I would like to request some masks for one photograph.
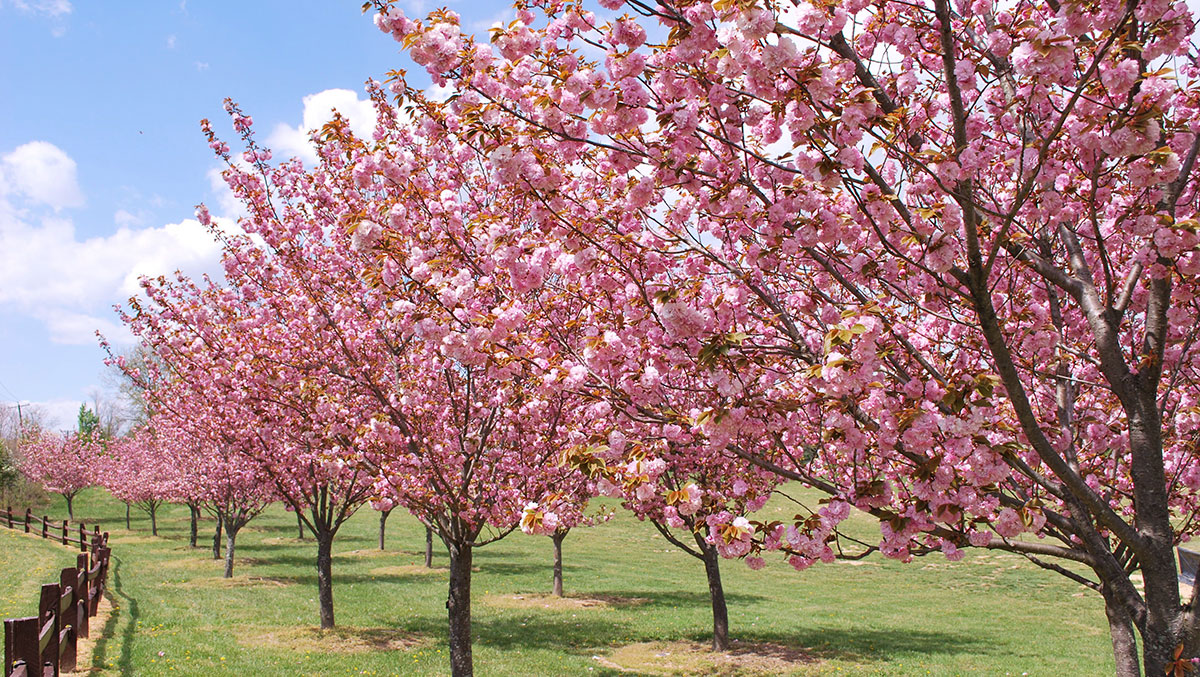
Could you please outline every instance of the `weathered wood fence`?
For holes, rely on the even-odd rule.
[[[75,670],[77,658],[76,653],[78,639],[89,637],[89,619],[95,616],[105,590],[110,557],[107,532],[101,533],[97,525],[90,533],[82,523],[73,531],[67,520],[54,524],[46,517],[34,517],[29,509],[22,515],[15,515],[11,507],[0,513],[0,525],[39,535],[79,549],[76,566],[62,569],[58,583],[42,585],[38,616],[4,620],[4,664],[3,677],[56,677],[62,672]]]

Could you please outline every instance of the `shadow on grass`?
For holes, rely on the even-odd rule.
[[[366,584],[389,583],[409,583],[431,581],[430,576],[418,573],[408,574],[401,573],[391,574],[370,575],[353,573],[339,573],[335,566],[333,572],[333,587],[336,595],[340,585],[362,583]],[[271,576],[272,580],[305,586],[317,587],[317,575],[313,574],[300,574]]]
[[[140,613],[138,601],[124,592],[121,580],[121,571],[122,561],[114,555],[111,559],[110,577],[108,589],[123,600],[120,604],[113,604],[110,614],[94,647],[91,664],[93,668],[102,669],[106,661],[110,643],[115,637],[115,631],[127,609],[128,617],[125,627],[121,635],[121,652],[117,663],[121,675],[135,675],[132,660],[132,647]]]
[[[711,596],[706,592],[647,590],[615,590],[607,589],[593,593],[583,589],[575,589],[570,592],[571,596],[589,597],[606,601],[615,606],[647,608],[660,607],[693,607],[699,609],[711,609]],[[726,603],[732,606],[762,602],[768,599],[764,596],[740,592],[725,592]]]
[[[731,638],[747,643],[774,645],[792,650],[798,650],[820,659],[840,659],[858,663],[869,662],[889,662],[905,654],[936,655],[988,655],[1000,650],[992,643],[973,635],[950,632],[898,629],[836,628],[821,626],[811,626],[787,633],[760,632],[752,629],[747,631],[732,626],[730,630]],[[711,634],[697,633],[688,637],[703,644],[711,641]]]

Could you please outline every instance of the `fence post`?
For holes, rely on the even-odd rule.
[[[87,532],[84,525],[81,522],[78,527],[79,539],[79,543],[81,552],[86,553],[88,549],[87,544]]]
[[[85,552],[78,555],[76,568],[77,574],[75,589],[76,593],[75,626],[77,629],[78,637],[86,639],[89,635],[89,606],[90,596],[89,573],[90,569],[88,556]]]
[[[7,513],[6,515],[8,528],[13,528],[13,511],[12,506],[7,506]]]
[[[48,516],[44,515],[41,518],[42,527],[41,532],[41,537],[46,540],[49,536],[49,523]]]
[[[48,664],[52,669],[51,676],[58,677],[59,635],[60,628],[58,610],[61,596],[58,584],[46,584],[42,586],[41,598],[39,606],[39,647],[42,641],[42,636],[49,632],[49,637],[41,654],[43,664]]]
[[[40,657],[38,635],[39,625],[37,617],[20,618],[4,620],[4,675],[9,674],[15,662],[23,662],[26,667],[27,674],[40,676],[42,663]]]
[[[69,533],[68,520],[63,520],[62,529],[62,545],[67,546],[69,543]]]
[[[89,605],[88,612],[89,616],[95,616],[100,602],[106,589],[106,579],[110,552],[108,548],[97,547],[94,552],[91,569],[89,573]]]
[[[27,508],[25,516],[24,531],[26,533],[30,533],[31,527],[32,515],[31,508]]]
[[[60,644],[58,654],[60,672],[70,672],[75,670],[76,664],[78,630],[76,625],[78,569],[72,567],[61,569],[59,586],[60,594],[57,611],[59,630],[58,636]]]

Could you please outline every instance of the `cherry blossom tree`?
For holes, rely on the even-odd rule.
[[[244,457],[244,461],[255,467],[255,477],[270,484],[272,497],[282,498],[316,537],[319,613],[322,627],[333,627],[332,544],[339,528],[372,495],[374,478],[361,469],[346,466],[330,447],[345,442],[350,429],[336,402],[337,393],[322,387],[308,367],[315,354],[305,353],[301,363],[287,361],[305,348],[301,325],[284,317],[286,295],[258,303],[269,291],[260,288],[257,252],[245,238],[227,243],[227,287],[196,285],[186,279],[147,281],[145,288],[150,304],[133,301],[133,313],[124,316],[131,328],[172,372],[176,393],[150,390],[162,409],[168,405],[176,418],[201,403],[213,410],[205,417],[214,422],[206,428],[210,444]],[[227,534],[239,526],[226,511],[219,513]],[[220,401],[226,406],[215,407],[207,403]]]
[[[213,559],[221,559],[221,540],[225,540],[225,578],[232,578],[237,535],[248,523],[279,498],[274,484],[260,465],[239,451],[240,437],[232,425],[242,420],[235,415],[236,408],[221,406],[220,401],[203,399],[212,393],[197,392],[192,386],[205,381],[191,381],[184,377],[189,373],[173,366],[163,356],[179,357],[166,352],[142,354],[155,357],[131,363],[123,356],[113,355],[107,342],[101,337],[101,346],[110,353],[109,364],[121,370],[145,399],[149,418],[146,428],[152,430],[159,459],[172,465],[176,474],[174,492],[176,499],[209,513],[217,520],[213,543]],[[195,360],[178,364],[195,368],[201,364]],[[126,321],[135,322],[134,317],[122,314]],[[154,342],[146,342],[143,347],[149,350]]]
[[[594,526],[611,518],[611,510],[600,509],[594,512],[588,512],[588,505],[591,498],[597,495],[596,481],[583,472],[564,475],[563,480],[554,484],[551,492],[528,501],[522,510],[520,528],[525,534],[549,536],[553,544],[552,595],[563,598],[563,542],[573,529]]]
[[[99,442],[75,433],[60,434],[37,430],[22,441],[19,465],[21,472],[30,480],[39,483],[48,491],[62,495],[66,501],[69,518],[73,520],[73,499],[83,490],[95,484],[95,467],[103,451]]]
[[[378,120],[372,140],[357,139],[339,118],[316,135],[320,165],[306,171],[297,161],[270,165],[270,153],[255,143],[249,118],[230,103],[229,110],[246,149],[234,163],[226,145],[211,134],[211,144],[229,162],[225,178],[251,214],[240,223],[250,238],[229,238],[225,268],[232,287],[201,292],[207,300],[192,305],[212,308],[210,297],[239,297],[221,311],[223,330],[193,331],[162,343],[181,347],[207,342],[234,345],[220,362],[272,387],[294,384],[288,410],[301,411],[322,423],[292,426],[294,430],[311,431],[333,466],[374,475],[374,502],[381,510],[403,505],[443,540],[450,553],[449,619],[452,670],[457,675],[471,674],[470,583],[473,550],[505,537],[519,526],[525,496],[546,496],[554,484],[579,472],[556,462],[561,448],[580,442],[603,422],[579,420],[570,386],[577,373],[551,367],[544,327],[568,324],[571,307],[551,301],[531,272],[532,246],[543,234],[524,231],[532,204],[491,195],[491,176],[429,117],[423,125],[389,104],[379,87],[371,85]],[[224,397],[237,403],[264,387],[233,387]],[[254,350],[241,334],[278,334],[259,341],[269,351]],[[283,434],[275,424],[255,427],[258,436]],[[149,321],[165,313],[139,313]],[[214,223],[202,208],[201,221]],[[146,334],[162,336],[164,327]]]
[[[967,545],[1011,550],[1095,590],[1104,598],[1119,674],[1180,671],[1200,647],[1195,599],[1180,599],[1172,548],[1194,533],[1200,470],[1196,457],[1196,246],[1197,67],[1189,52],[1194,20],[1182,2],[910,2],[858,0],[850,3],[601,0],[602,15],[576,3],[550,1],[518,4],[517,19],[480,45],[460,34],[456,15],[437,11],[421,23],[384,4],[377,19],[441,85],[449,83],[457,130],[489,156],[498,176],[555,206],[553,217],[606,264],[579,287],[614,290],[631,312],[654,312],[706,355],[705,379],[735,378],[738,363],[772,380],[690,420],[661,410],[659,416],[709,436],[731,413],[760,423],[775,443],[768,452],[708,444],[705,453],[731,454],[832,495],[827,518],[759,529],[756,542],[790,550],[801,567],[852,505],[879,517],[883,554],[901,559],[935,548],[954,560]],[[720,316],[723,303],[741,308],[731,319]]]
[[[131,431],[128,435],[110,441],[105,453],[95,469],[98,483],[117,499],[143,510],[151,520],[152,535],[157,536],[157,510],[165,503],[176,500],[182,495],[186,480],[177,461],[160,443],[152,428],[142,427]]]
[[[632,511],[639,519],[649,521],[666,541],[704,564],[713,616],[713,650],[722,651],[729,649],[729,625],[727,605],[720,570],[720,559],[743,556],[757,549],[752,540],[755,528],[745,515],[761,508],[770,497],[777,480],[772,474],[746,466],[741,459],[701,453],[689,448],[684,438],[677,436],[673,442],[662,439],[631,445],[641,447],[629,455],[624,448],[628,443],[623,433],[615,431],[605,445],[577,451],[572,463],[594,463],[606,457],[615,460],[633,457],[626,462],[610,464],[600,482],[600,489],[607,495],[622,497],[624,506]],[[759,556],[747,559],[752,568],[760,568],[764,562]]]

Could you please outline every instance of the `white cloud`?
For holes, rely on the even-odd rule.
[[[85,402],[81,399],[60,398],[46,401],[25,403],[40,410],[46,414],[42,422],[46,429],[53,430],[77,430],[78,415],[80,407]]]
[[[196,61],[195,64],[196,69],[198,72],[202,72],[206,71],[210,68],[210,64],[207,62]]]
[[[444,85],[440,85],[432,84],[424,90],[425,95],[431,100],[439,102],[445,102],[454,91],[454,87],[449,81]]]
[[[0,313],[16,312],[41,322],[53,343],[95,345],[94,331],[100,330],[115,343],[128,343],[133,339],[108,308],[140,293],[139,277],[170,274],[179,269],[191,275],[217,271],[222,245],[194,218],[150,228],[141,227],[147,216],[119,209],[113,216],[116,231],[99,237],[81,238],[72,220],[58,212],[61,207],[83,202],[76,180],[74,160],[52,145],[34,141],[0,158],[0,309]],[[237,227],[226,219],[219,219],[219,225],[231,231]]]
[[[117,226],[125,228],[140,226],[145,223],[145,216],[134,214],[124,209],[120,209],[114,213],[113,220]]]
[[[375,129],[376,117],[372,102],[368,99],[359,99],[355,92],[345,89],[329,89],[303,97],[304,108],[301,125],[294,127],[282,123],[276,126],[268,138],[266,143],[272,148],[275,158],[281,160],[292,157],[297,157],[310,166],[317,163],[316,152],[309,139],[310,132],[332,119],[332,111],[336,110],[348,119],[352,131],[361,138],[369,138]]]
[[[135,339],[127,327],[116,320],[58,309],[35,312],[35,316],[42,320],[46,326],[52,343],[63,345],[84,345],[95,346],[98,340],[96,334],[97,330],[113,345],[129,345],[135,343]]]
[[[48,216],[36,226],[19,221],[0,220],[0,304],[12,304],[28,311],[36,310],[43,314],[54,308],[85,312],[99,305],[120,301],[138,293],[138,276],[166,274],[178,269],[190,271],[211,269],[219,257],[220,247],[201,224],[191,219],[154,228],[136,229],[122,227],[108,236],[78,240],[72,221]]]
[[[58,17],[70,14],[73,10],[71,3],[67,0],[33,0],[32,2],[28,0],[13,0],[12,4],[16,9],[27,12],[41,14],[52,17]]]
[[[63,151],[53,144],[43,141],[31,141],[0,157],[0,195],[15,193],[34,203],[47,205],[57,210],[68,207],[81,207],[84,203],[84,197],[76,179],[76,163]]]
[[[166,45],[168,49],[175,49],[177,42],[177,36],[173,34],[167,36],[166,41]]]

